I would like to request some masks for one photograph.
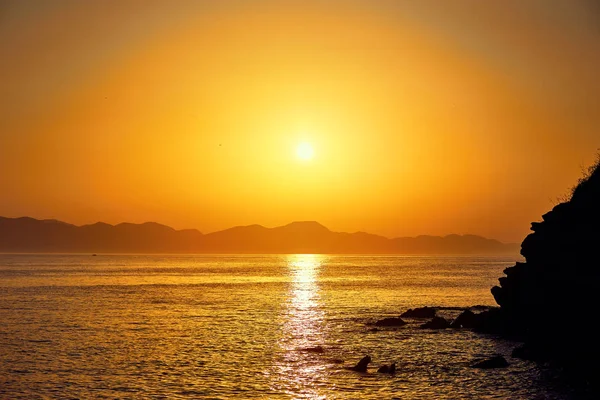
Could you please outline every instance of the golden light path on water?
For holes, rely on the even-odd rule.
[[[320,255],[200,256],[110,255],[94,257],[87,255],[0,255],[0,349],[0,399],[61,398],[86,398],[329,399],[474,399],[491,398],[524,399],[578,399],[530,362],[510,357],[516,343],[466,330],[420,330],[421,320],[413,320],[401,328],[373,329],[373,321],[419,306],[435,304],[453,309],[440,310],[441,316],[459,315],[455,308],[492,302],[489,288],[506,267],[515,262],[510,258],[454,257],[392,257]],[[499,354],[510,362],[509,368],[488,371],[471,368],[473,361]],[[374,359],[366,374],[347,370],[367,353]],[[396,361],[398,369],[395,375],[376,373],[379,366]]]
[[[275,381],[273,389],[301,398],[320,399],[326,397],[319,394],[318,387],[325,385],[326,371],[326,365],[315,356],[317,347],[323,345],[326,341],[325,311],[323,309],[318,279],[324,256],[308,254],[288,256],[287,263],[288,272],[291,279],[289,295],[282,314],[282,334],[278,344],[280,352],[280,360],[275,365],[274,377]]]

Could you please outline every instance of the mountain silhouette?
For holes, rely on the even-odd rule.
[[[38,220],[30,217],[14,218],[0,217],[0,252],[126,253],[287,253],[391,254],[518,254],[519,248],[517,244],[508,244],[474,235],[422,236],[390,239],[382,236],[361,232],[349,233],[332,231],[315,221],[300,221],[273,228],[267,228],[260,225],[239,226],[216,232],[204,234],[194,229],[178,230],[153,222],[140,224],[124,223],[112,225],[101,222],[88,225],[78,226],[55,220]]]

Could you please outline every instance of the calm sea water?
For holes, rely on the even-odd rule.
[[[510,358],[513,343],[463,330],[428,331],[419,329],[416,321],[402,328],[371,331],[373,320],[388,316],[396,316],[410,307],[429,305],[452,307],[495,305],[489,289],[515,259],[494,257],[340,256],[318,255],[212,256],[0,255],[0,399],[70,398],[181,399],[201,398],[414,399],[471,399],[492,398],[529,399],[560,399],[573,397],[533,363]],[[505,370],[479,370],[468,367],[476,358],[504,354],[511,365]],[[346,370],[368,353],[374,361],[366,375]],[[396,361],[397,373],[393,376],[376,373],[377,366]],[[303,349],[322,345],[324,353],[307,352]]]

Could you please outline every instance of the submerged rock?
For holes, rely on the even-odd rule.
[[[390,318],[385,318],[376,322],[375,324],[376,326],[391,327],[396,327],[406,325],[406,322],[400,318],[392,317],[388,317]]]
[[[301,351],[315,353],[324,353],[325,349],[321,346],[315,346],[313,347],[307,347],[300,349]]]
[[[441,317],[434,317],[432,320],[420,325],[420,328],[425,329],[445,329],[450,327],[450,323],[445,319]]]
[[[435,317],[436,313],[436,308],[426,306],[424,307],[417,308],[413,309],[410,309],[401,314],[401,317],[412,318],[431,318]]]
[[[488,369],[497,368],[504,368],[509,366],[509,365],[505,358],[501,356],[496,356],[476,363],[471,367],[473,368]]]
[[[380,367],[377,371],[379,373],[383,373],[394,374],[396,369],[396,365],[397,364],[393,363],[390,365],[384,365]]]

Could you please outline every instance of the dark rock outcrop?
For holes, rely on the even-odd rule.
[[[522,345],[513,349],[512,354],[511,352],[511,357],[526,360],[530,360],[533,358],[529,356],[529,352],[526,345]]]
[[[433,319],[421,325],[420,324],[420,328],[425,329],[445,329],[450,327],[450,323],[445,319],[441,317],[434,317]]]
[[[505,358],[501,356],[496,356],[482,361],[480,361],[472,365],[472,368],[488,369],[497,368],[504,368],[509,366],[509,365]]]
[[[559,204],[542,216],[542,221],[534,222],[531,227],[532,233],[522,242],[521,253],[526,260],[504,270],[505,276],[499,279],[500,285],[493,288],[492,293],[500,308],[496,316],[504,331],[524,338],[528,350],[516,350],[516,356],[531,358],[546,357],[566,367],[599,372],[600,349],[597,331],[581,321],[590,320],[600,309],[600,298],[597,287],[600,280],[600,158],[598,163],[590,169],[588,174],[574,189],[570,200]],[[571,323],[556,323],[557,316],[567,320]]]
[[[473,328],[476,332],[495,334],[501,334],[518,339],[519,337],[515,330],[507,321],[505,314],[501,308],[490,308],[490,309],[475,315],[475,322]]]
[[[406,325],[406,322],[400,318],[393,317],[390,317],[379,320],[375,323],[376,326],[385,327],[397,327]]]
[[[431,318],[435,317],[437,309],[433,307],[424,306],[426,307],[414,308],[416,309],[410,309],[401,314],[401,317],[410,318]]]
[[[544,354],[543,350],[536,347],[536,346],[529,344],[523,344],[513,349],[512,353],[510,357],[517,358],[524,360],[537,361],[546,361],[547,359]]]
[[[469,310],[465,310],[451,323],[450,327],[455,329],[464,328],[471,328],[469,329],[475,328],[478,319],[476,314]]]

